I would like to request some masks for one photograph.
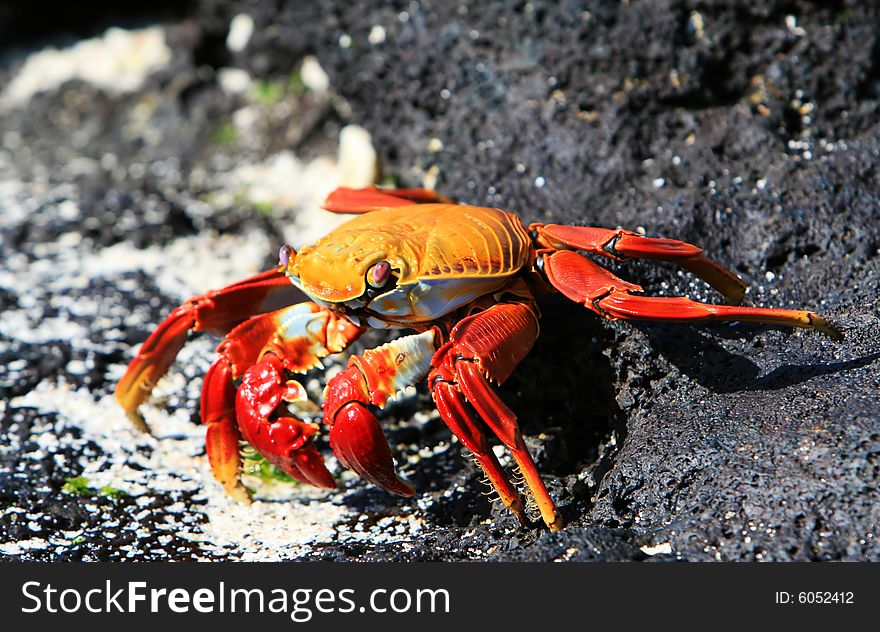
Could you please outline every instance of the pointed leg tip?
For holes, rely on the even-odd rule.
[[[520,502],[518,498],[516,506],[512,505],[508,507],[515,516],[522,527],[527,529],[531,527],[532,525],[527,517],[521,501]]]
[[[845,337],[843,330],[834,324],[826,321],[825,328],[821,330],[823,333],[836,342],[840,342],[844,341]]]
[[[398,495],[405,497],[411,497],[415,495],[415,490],[414,486],[407,482],[400,479],[401,485],[401,491]]]
[[[820,332],[836,342],[842,342],[845,338],[844,334],[841,328],[829,320],[823,317],[813,313],[808,313],[807,317],[810,324],[814,329]]]
[[[843,332],[835,326],[829,324],[829,326],[825,329],[821,331],[826,335],[832,340],[836,342],[842,342],[845,340],[845,336]]]
[[[148,435],[152,434],[140,411],[140,406],[147,399],[152,388],[144,377],[142,366],[140,370],[129,369],[125,376],[119,381],[114,392],[114,398],[124,411],[126,415],[136,429]]]
[[[373,476],[361,475],[367,480],[388,492],[398,496],[408,498],[415,495],[415,488],[412,484],[396,475],[393,474],[389,476]]]
[[[145,421],[142,415],[137,408],[125,412],[134,427],[139,431],[147,435],[152,436],[151,430]]]
[[[553,521],[546,523],[550,531],[562,531],[565,527],[565,523],[561,516],[556,515]]]
[[[235,485],[226,489],[226,493],[230,499],[239,504],[247,506],[252,504],[253,500],[251,494],[246,487],[240,483],[236,483]]]

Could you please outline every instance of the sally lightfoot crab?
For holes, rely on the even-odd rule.
[[[489,444],[493,434],[510,452],[548,528],[558,530],[564,525],[524,442],[515,415],[496,394],[490,383],[502,384],[530,350],[539,333],[536,295],[553,289],[604,318],[686,322],[733,320],[815,329],[839,341],[843,334],[823,317],[809,311],[739,307],[746,286],[737,276],[705,257],[700,248],[677,240],[645,237],[626,230],[544,224],[523,225],[515,215],[498,209],[458,205],[428,189],[336,189],[324,203],[327,210],[358,215],[299,253],[287,245],[280,250],[278,267],[192,299],[175,309],[147,339],[116,388],[116,397],[135,424],[146,431],[139,409],[193,331],[208,331],[224,337],[204,381],[200,415],[207,428],[207,453],[214,476],[231,496],[245,502],[250,496],[241,482],[240,440],[244,440],[284,472],[305,483],[332,489],[336,485],[311,437],[321,429],[295,416],[307,393],[294,376],[320,366],[321,357],[342,352],[368,328],[400,328],[414,332],[350,358],[347,367],[327,383],[322,415],[332,449],[340,463],[382,488],[400,496],[411,496],[415,489],[395,473],[392,454],[373,411],[396,393],[426,378],[436,407],[451,431],[472,454],[503,502],[524,524],[528,523],[522,499]],[[646,297],[641,287],[621,279],[582,253],[619,261],[634,258],[673,262],[719,290],[728,304],[708,304],[681,297]],[[312,301],[289,305],[294,285]]]

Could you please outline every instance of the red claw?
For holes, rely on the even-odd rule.
[[[269,461],[291,476],[302,482],[329,489],[336,488],[335,481],[325,465],[322,457],[310,439],[318,430],[317,426],[305,423],[291,416],[283,416],[287,411],[282,402],[292,400],[298,389],[292,387],[284,377],[282,361],[271,353],[245,372],[236,396],[236,415],[244,439]],[[272,418],[276,411],[282,414]]]
[[[402,496],[412,496],[415,490],[411,485],[397,476],[394,469],[393,458],[385,436],[375,416],[363,405],[356,402],[346,404],[337,414],[330,434],[330,441],[337,458],[347,467],[351,469],[367,480],[392,493]]]
[[[324,422],[332,427],[330,433],[330,443],[335,454],[341,463],[367,480],[391,493],[407,497],[414,495],[414,488],[396,475],[392,454],[380,425],[366,404],[371,400],[364,376],[356,365],[350,365],[346,370],[334,377],[328,385],[324,413]]]

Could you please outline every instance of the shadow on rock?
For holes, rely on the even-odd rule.
[[[819,376],[831,375],[868,366],[880,358],[880,353],[874,353],[845,361],[826,363],[819,362],[807,364],[786,364],[779,366],[766,375],[761,375],[762,368],[746,357],[729,351],[716,342],[713,337],[695,330],[680,329],[671,337],[667,332],[645,327],[643,330],[659,353],[686,375],[711,391],[718,393],[731,393],[747,391],[776,390],[802,383]],[[743,339],[749,338],[753,335],[752,331],[739,333],[736,337]]]

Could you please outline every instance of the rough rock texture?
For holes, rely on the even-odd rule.
[[[27,107],[4,112],[0,128],[0,255],[0,378],[3,443],[0,447],[0,556],[35,559],[234,559],[459,560],[877,560],[880,507],[880,353],[878,295],[880,276],[880,13],[873,2],[668,2],[502,3],[397,2],[377,7],[347,3],[201,3],[187,20],[170,19],[165,28],[174,59],[133,94],[113,95],[76,81],[33,97]],[[514,410],[569,526],[563,533],[521,530],[506,512],[486,499],[477,469],[463,459],[422,392],[387,411],[388,435],[419,494],[403,502],[346,475],[340,492],[331,495],[278,484],[259,488],[265,500],[249,508],[230,507],[210,479],[200,445],[197,396],[213,343],[202,339],[188,347],[149,418],[161,440],[135,436],[108,396],[135,344],[183,297],[271,264],[275,248],[311,207],[300,200],[269,212],[229,185],[232,172],[289,150],[305,161],[332,155],[340,126],[355,122],[370,131],[386,176],[406,185],[433,184],[462,201],[516,210],[524,219],[628,227],[696,243],[751,283],[747,305],[813,308],[844,327],[848,339],[839,345],[810,332],[741,325],[699,327],[602,322],[561,299],[544,304],[544,334],[533,353],[500,391]],[[669,265],[631,262],[613,269],[659,294],[718,300],[707,288]],[[241,68],[264,82],[289,86],[280,98],[263,82],[256,98],[228,93],[219,78],[223,67]],[[330,94],[303,90],[290,79],[305,55],[314,55],[329,77]],[[253,16],[254,34],[241,51],[226,48],[227,25],[241,11]],[[84,496],[60,491],[66,480],[85,473],[93,489]],[[12,58],[0,71],[0,90],[21,66]],[[98,491],[105,484],[126,493],[120,497]]]

